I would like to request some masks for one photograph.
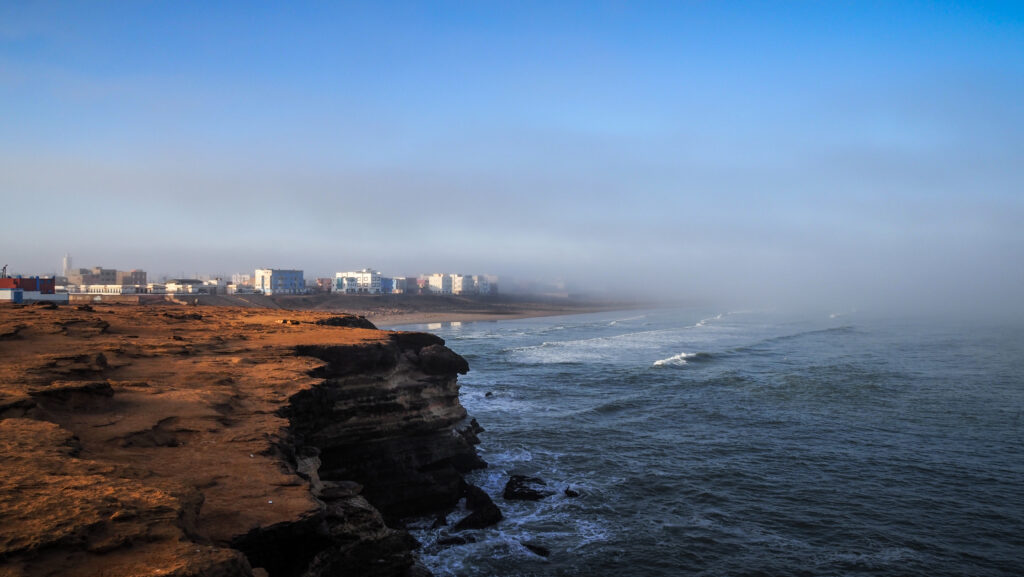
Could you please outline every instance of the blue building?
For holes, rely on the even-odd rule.
[[[267,295],[282,294],[302,294],[306,292],[303,270],[267,269],[256,269],[254,277],[254,288]]]

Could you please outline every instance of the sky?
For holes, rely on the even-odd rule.
[[[1024,312],[1024,4],[974,2],[324,2],[10,2],[0,4],[0,261],[23,274],[52,274],[68,252],[77,266],[148,270],[152,276],[247,272],[257,267],[300,268],[310,277],[370,266],[388,275],[453,272],[563,283],[572,290],[619,291],[734,306],[798,303],[842,310],[881,306]]]

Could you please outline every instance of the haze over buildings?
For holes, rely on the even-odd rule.
[[[366,262],[387,271],[465,270],[594,286],[614,283],[645,294],[760,306],[794,303],[843,309],[884,305],[941,310],[949,305],[1021,312],[1024,274],[1024,19],[1021,6],[1007,3],[591,3],[479,4],[271,6],[247,3],[196,4],[123,2],[96,4],[0,4],[0,215],[0,263],[28,273],[59,272],[61,255],[70,252],[77,262],[177,276],[180,271],[251,271],[270,262],[305,271],[309,277],[332,277],[347,262]]]

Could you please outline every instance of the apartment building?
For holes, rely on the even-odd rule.
[[[453,274],[451,277],[451,293],[457,295],[461,295],[476,294],[476,287],[472,276]]]
[[[441,273],[435,273],[426,276],[427,286],[428,289],[431,294],[452,294],[452,275]]]
[[[381,293],[382,287],[382,278],[380,272],[367,268],[358,271],[344,272],[337,272],[335,278],[335,292],[350,294],[360,293],[371,294],[377,294]]]
[[[267,295],[284,294],[303,294],[306,290],[304,278],[302,270],[277,269],[255,269],[253,280],[254,288]]]

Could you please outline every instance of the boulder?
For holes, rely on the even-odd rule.
[[[550,556],[550,549],[544,546],[532,541],[524,541],[520,543],[525,547],[532,552],[537,555],[545,558]]]
[[[500,510],[486,493],[478,487],[467,483],[464,488],[467,506],[472,512],[453,526],[455,531],[467,529],[479,529],[491,526],[501,521],[503,517]]]
[[[512,475],[506,484],[503,493],[503,498],[507,500],[521,500],[536,501],[555,494],[546,488],[546,483],[540,478],[521,475]]]

